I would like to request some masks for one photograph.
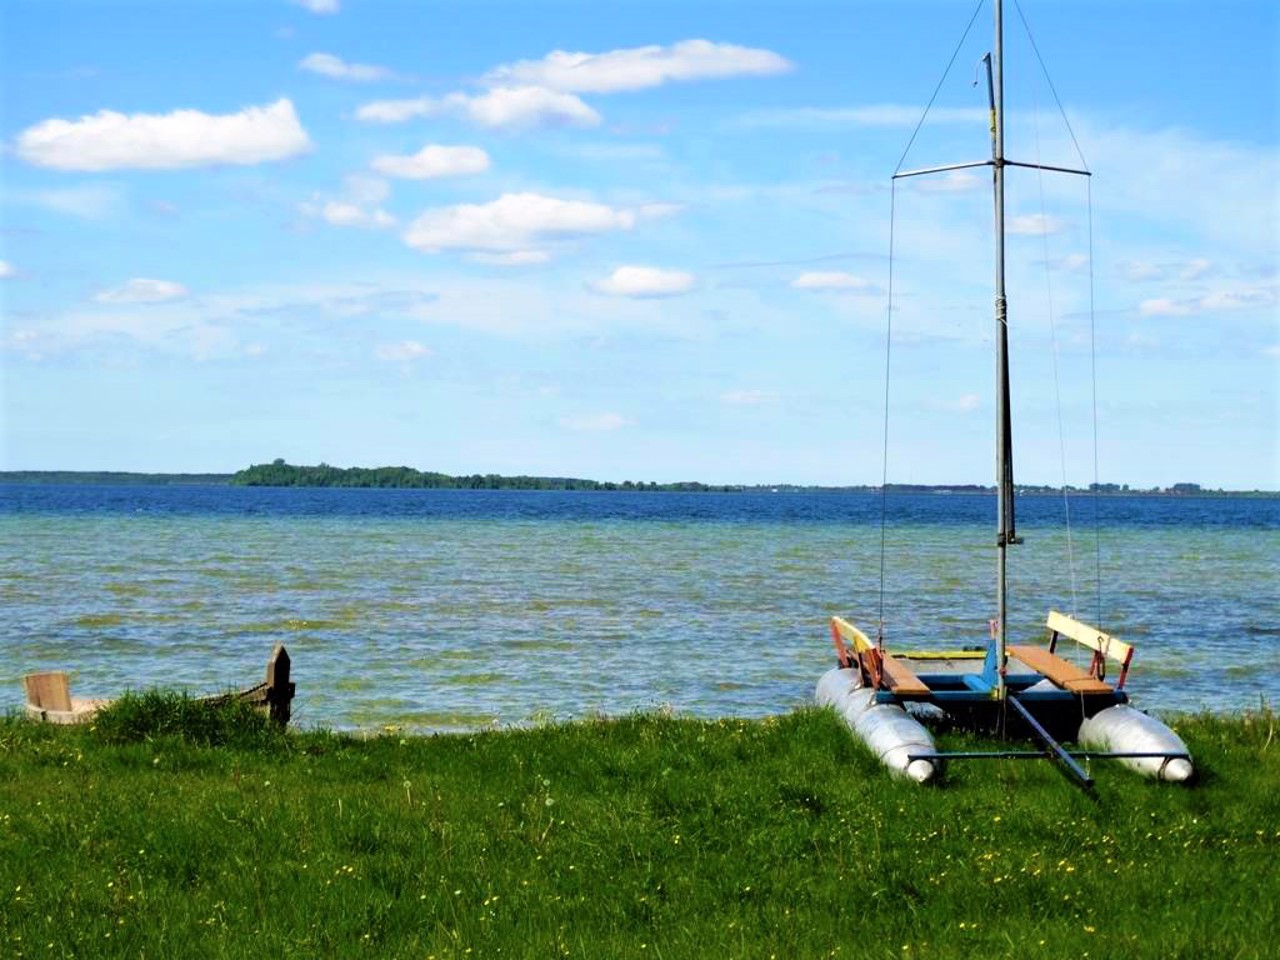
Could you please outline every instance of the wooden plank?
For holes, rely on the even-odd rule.
[[[1069,691],[1079,693],[1110,693],[1114,690],[1110,685],[1093,677],[1089,673],[1051,653],[1045,648],[1021,645],[1010,645],[1007,649],[1010,654],[1060,687]]]
[[[27,697],[27,703],[42,710],[70,711],[72,707],[68,676],[65,672],[48,672],[28,675],[23,678]]]
[[[885,683],[893,693],[904,696],[927,696],[931,694],[931,690],[904,662],[885,653],[882,658],[882,667]]]
[[[1071,639],[1104,655],[1123,665],[1127,664],[1132,657],[1133,647],[1089,625],[1058,612],[1051,610],[1048,615],[1046,625],[1048,629]]]

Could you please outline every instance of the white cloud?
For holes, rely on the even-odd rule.
[[[825,291],[835,291],[859,293],[874,293],[878,288],[868,280],[845,272],[804,272],[791,282],[790,286],[797,289]]]
[[[379,344],[376,350],[377,357],[383,361],[406,363],[425,358],[431,355],[432,351],[419,342],[411,340],[407,340],[399,343]]]
[[[963,395],[957,400],[956,407],[958,411],[965,413],[972,412],[978,410],[981,406],[982,401],[979,395],[970,393]]]
[[[117,304],[146,304],[161,303],[184,298],[189,295],[189,290],[183,285],[170,281],[142,278],[134,278],[119,287],[102,291],[94,296],[95,302]]]
[[[357,204],[364,205],[378,205],[385,201],[390,193],[390,187],[384,179],[363,174],[351,174],[344,178],[344,189],[347,199]]]
[[[1179,274],[1180,279],[1188,281],[1199,279],[1211,271],[1212,265],[1209,260],[1202,258],[1197,258],[1186,262],[1181,267]]]
[[[1209,312],[1213,313],[1255,308],[1264,309],[1274,307],[1277,302],[1277,292],[1273,287],[1261,287],[1217,291],[1203,296],[1180,300],[1168,298],[1156,298],[1144,300],[1139,304],[1139,314],[1143,316],[1184,316]]]
[[[568,429],[587,432],[608,432],[615,431],[632,423],[617,413],[601,413],[596,414],[561,418],[560,425]]]
[[[1036,236],[1051,235],[1062,231],[1065,227],[1065,223],[1057,218],[1042,213],[1012,217],[1008,222],[1007,229],[1010,234],[1019,235]]]
[[[482,149],[470,146],[454,146],[428,145],[412,156],[394,155],[384,155],[375,157],[371,164],[373,169],[384,175],[410,179],[425,179],[472,174],[486,171],[490,166],[490,156]]]
[[[9,262],[0,260],[0,279],[5,279],[10,278],[16,275],[16,270]]]
[[[670,82],[747,75],[772,75],[792,70],[791,62],[772,51],[695,39],[680,42],[668,47],[655,45],[617,50],[596,54],[555,51],[537,61],[521,61],[495,68],[484,79],[491,85],[517,83],[576,93],[606,93],[646,89]]]
[[[314,195],[311,201],[300,204],[298,209],[306,216],[321,219],[333,226],[378,229],[389,229],[398,224],[396,218],[379,206],[389,196],[389,187],[386,181],[380,178],[355,173],[344,179],[344,196],[340,199],[325,199],[319,194]]]
[[[319,217],[334,226],[345,227],[356,227],[378,229],[389,229],[397,224],[396,218],[380,208],[369,210],[354,203],[343,201],[331,200],[320,204],[303,204],[301,208],[306,215]]]
[[[1194,258],[1187,260],[1168,261],[1161,263],[1146,261],[1128,261],[1121,266],[1124,278],[1131,282],[1143,282],[1155,280],[1168,280],[1175,279],[1188,282],[1201,279],[1214,272],[1214,264],[1206,258]]]
[[[1159,279],[1164,275],[1164,270],[1156,264],[1143,261],[1130,261],[1122,265],[1123,276],[1130,282],[1144,282]]]
[[[542,264],[550,261],[551,257],[548,252],[537,250],[525,250],[506,253],[475,253],[468,255],[467,259],[481,263],[503,266],[522,266]]]
[[[298,63],[299,69],[333,79],[361,82],[370,82],[384,79],[392,75],[386,68],[373,65],[351,64],[332,54],[315,52],[309,55]]]
[[[168,114],[123,114],[105,110],[74,122],[51,118],[27,129],[18,135],[16,153],[27,162],[37,166],[66,170],[100,171],[118,169],[173,169],[223,164],[252,164],[285,159],[303,153],[312,146],[290,100],[284,98],[264,107],[249,107],[235,114],[213,115],[194,110],[178,110]]]
[[[776,402],[778,398],[776,393],[758,390],[737,390],[722,393],[719,398],[722,403],[733,405],[758,405]]]
[[[1139,313],[1144,316],[1175,316],[1186,315],[1192,312],[1190,303],[1178,302],[1168,298],[1154,298],[1141,301],[1139,305]]]
[[[481,126],[491,128],[527,128],[553,126],[595,127],[601,123],[601,115],[576,96],[539,87],[499,87],[477,95],[453,93],[441,98],[422,97],[417,99],[376,101],[361,106],[356,113],[357,119],[368,122],[399,123],[415,118],[448,115],[459,116]]]
[[[429,253],[450,249],[509,252],[532,251],[544,240],[632,229],[640,216],[635,211],[584,201],[566,200],[529,193],[506,194],[487,204],[465,204],[427,210],[408,226],[403,238],[406,244]]]
[[[312,13],[318,15],[333,15],[338,13],[340,9],[340,4],[339,0],[290,0],[296,5],[302,7]]]
[[[665,270],[650,267],[629,265],[617,268],[610,276],[593,284],[594,289],[606,295],[636,298],[649,298],[675,296],[688,292],[695,286],[696,278],[691,273]]]

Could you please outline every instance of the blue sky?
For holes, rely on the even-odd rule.
[[[891,174],[975,7],[958,2],[407,3],[372,0],[121,2],[8,1],[0,9],[0,312],[1,468],[227,472],[267,460],[660,481],[873,484],[881,479]],[[1280,149],[1280,9],[1272,2],[1025,0],[1022,7],[1071,125],[1058,112],[1012,3],[1006,12],[1009,157],[1092,169],[1093,179],[1011,172],[1008,211],[1016,471],[1021,482],[1086,484],[1094,479],[1091,354],[1096,355],[1099,479],[1145,487],[1187,481],[1228,488],[1280,488]],[[994,438],[989,174],[982,169],[902,182],[897,187],[888,478],[901,482],[991,482]],[[972,85],[990,41],[990,7],[983,8],[905,162],[908,169],[988,156],[984,87]]]

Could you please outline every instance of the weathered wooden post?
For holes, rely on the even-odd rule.
[[[295,685],[290,681],[291,660],[286,648],[281,644],[277,644],[267,665],[266,674],[266,696],[270,719],[282,726],[287,726],[291,713],[291,702],[295,693]]]

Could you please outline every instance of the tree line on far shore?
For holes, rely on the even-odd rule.
[[[400,466],[338,468],[322,463],[315,466],[292,465],[279,458],[272,463],[253,465],[234,474],[230,483],[243,486],[468,489],[567,490],[721,492],[742,491],[745,487],[729,485],[710,485],[697,482],[662,483],[638,481],[611,482],[577,478],[518,476],[505,476],[494,474],[452,475]]]

